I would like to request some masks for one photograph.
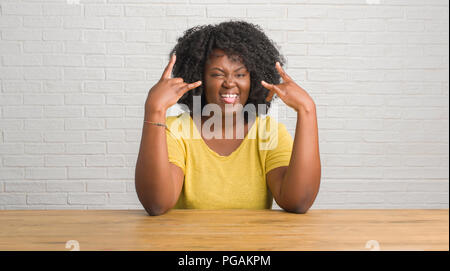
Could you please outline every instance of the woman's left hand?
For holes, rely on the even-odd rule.
[[[276,62],[276,68],[283,80],[283,83],[279,84],[270,84],[264,81],[261,82],[262,85],[270,91],[267,97],[266,96],[266,101],[270,101],[275,93],[277,94],[285,104],[292,108],[297,112],[300,112],[301,109],[309,109],[315,106],[314,102],[307,92],[293,81],[291,77],[284,71],[279,62]]]

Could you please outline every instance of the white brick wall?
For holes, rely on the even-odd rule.
[[[198,24],[215,23],[232,18],[241,18],[261,25],[272,39],[279,44],[288,61],[287,70],[309,93],[317,103],[322,171],[321,190],[313,208],[448,208],[449,167],[448,148],[448,97],[449,93],[448,76],[449,59],[448,50],[448,0],[267,0],[249,1],[227,0],[94,0],[0,0],[0,209],[141,209],[134,187],[134,170],[140,141],[145,99],[148,91],[159,77],[167,61],[167,54],[184,30]],[[280,103],[278,115],[293,136],[297,114]]]

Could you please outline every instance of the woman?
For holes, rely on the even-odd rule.
[[[150,89],[145,105],[145,116],[139,155],[137,160],[135,182],[139,200],[150,215],[160,215],[173,208],[221,209],[235,208],[256,209],[270,209],[274,198],[279,206],[288,212],[305,213],[311,207],[319,190],[321,171],[318,141],[318,133],[315,104],[310,96],[288,76],[281,66],[285,62],[273,43],[258,26],[242,21],[231,21],[218,24],[195,27],[186,31],[172,51],[170,60],[159,81]],[[275,122],[272,117],[262,117],[270,105],[274,94],[297,112],[297,123],[294,141],[283,125]],[[187,107],[186,113],[166,118],[166,110],[176,103]],[[181,123],[182,128],[181,137],[178,128]],[[258,115],[252,119],[252,112]],[[211,127],[215,130],[212,134]]]

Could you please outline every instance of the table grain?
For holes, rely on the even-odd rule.
[[[240,251],[254,250],[258,251],[287,250],[301,251],[306,250],[320,251],[327,250],[449,250],[449,209],[406,210],[402,209],[364,210],[310,210],[305,214],[288,213],[280,210],[183,210],[174,209],[161,216],[150,216],[143,210],[0,210],[0,250],[71,250],[66,245],[68,241],[73,240],[78,243],[80,250],[122,250],[195,251],[199,250]]]

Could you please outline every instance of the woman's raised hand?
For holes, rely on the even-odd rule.
[[[173,67],[176,61],[176,56],[177,55],[173,54],[160,79],[150,90],[145,104],[145,110],[148,112],[165,112],[168,108],[176,103],[182,97],[184,93],[201,85],[202,81],[198,81],[193,83],[188,83],[184,82],[183,78],[172,78],[171,76]]]
[[[289,106],[298,112],[303,108],[310,108],[314,106],[314,102],[308,93],[293,80],[284,70],[281,66],[279,62],[276,62],[275,66],[278,72],[283,80],[283,83],[279,84],[272,84],[262,81],[261,84],[270,91],[267,97],[266,96],[266,101],[270,101],[273,97],[274,94],[277,94],[285,104]]]

